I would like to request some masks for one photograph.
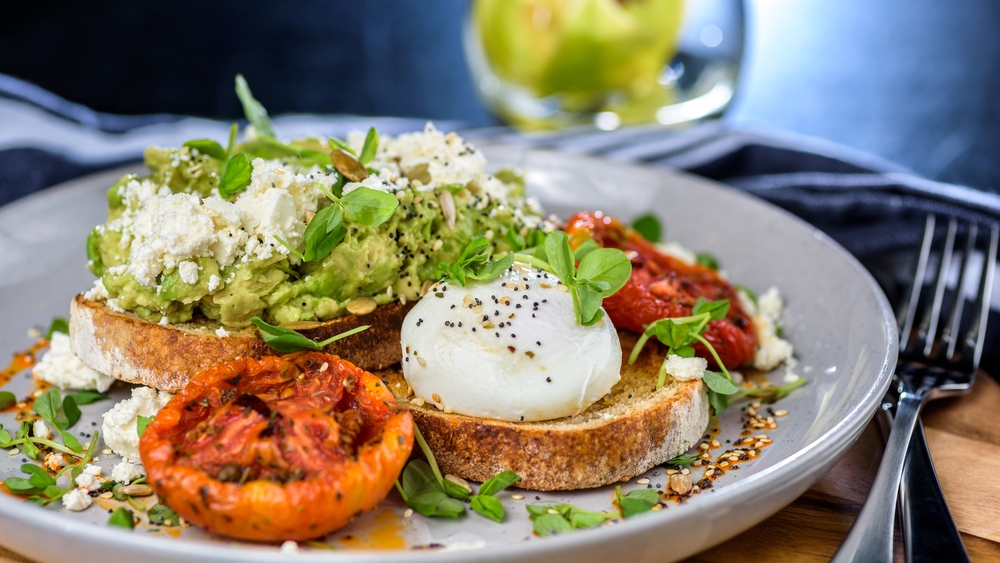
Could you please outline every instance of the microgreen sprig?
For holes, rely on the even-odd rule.
[[[686,358],[694,356],[694,343],[701,343],[710,353],[722,372],[706,370],[703,379],[709,390],[709,401],[718,417],[728,405],[728,396],[736,392],[737,388],[714,348],[702,335],[709,322],[725,318],[730,305],[728,300],[708,301],[700,297],[692,309],[692,314],[686,317],[661,319],[647,326],[635,345],[629,358],[629,365],[634,364],[647,341],[654,336],[669,349],[659,370],[657,382],[657,388],[664,386],[666,375],[666,363],[671,354]]]
[[[321,350],[326,346],[336,341],[358,333],[370,328],[370,325],[361,326],[344,332],[322,341],[312,340],[289,328],[270,325],[255,315],[249,320],[258,327],[260,337],[273,349],[280,352],[287,353],[305,350]]]
[[[599,525],[608,520],[615,518],[616,514],[610,513],[589,511],[570,504],[558,503],[533,503],[525,506],[533,523],[533,532],[541,537],[561,533],[566,533],[578,529],[591,528]]]
[[[448,277],[465,287],[469,279],[482,282],[487,282],[493,280],[503,272],[512,266],[514,259],[514,254],[508,254],[498,260],[491,260],[491,247],[485,236],[480,236],[470,242],[459,257],[454,263],[446,262],[439,264],[437,268],[437,276],[442,277]]]
[[[657,491],[652,489],[639,489],[633,490],[622,496],[620,485],[616,485],[616,499],[615,503],[621,512],[622,517],[626,519],[634,515],[651,511],[659,502],[660,499]]]
[[[603,313],[601,306],[603,299],[617,292],[628,280],[631,274],[631,263],[623,252],[617,249],[600,248],[595,244],[585,244],[580,246],[575,254],[570,246],[568,236],[563,231],[554,231],[546,235],[543,245],[531,255],[518,253],[513,256],[515,261],[527,263],[556,275],[571,291],[578,324],[589,326],[601,320]]]
[[[391,218],[399,204],[399,200],[392,194],[362,186],[358,187],[339,198],[317,181],[316,185],[333,203],[318,212],[308,224],[304,233],[305,250],[303,254],[296,250],[285,240],[277,236],[276,240],[305,262],[312,262],[326,257],[346,236],[348,230],[342,224],[345,213],[357,222],[370,227],[380,226]]]
[[[99,432],[95,432],[86,452],[82,452],[79,442],[74,438],[66,433],[62,433],[64,441],[75,446],[76,452],[53,442],[36,438],[30,438],[32,441],[49,446],[58,451],[69,454],[78,458],[76,462],[67,465],[58,471],[55,475],[51,475],[42,467],[32,464],[25,464],[20,468],[23,472],[29,474],[29,478],[11,477],[4,480],[4,484],[11,493],[22,495],[29,495],[25,502],[41,505],[47,505],[62,497],[65,493],[74,488],[73,480],[81,473],[84,466],[91,462],[98,440]],[[57,486],[57,479],[67,472],[71,472],[71,479],[69,485],[64,488]],[[23,421],[22,430],[25,424],[30,426],[30,422]],[[66,440],[67,436],[72,438],[71,442]],[[0,447],[10,447],[1,443]],[[7,434],[1,430],[0,434]]]
[[[443,477],[433,454],[416,425],[414,425],[415,440],[428,461],[416,460],[409,462],[403,472],[401,479],[395,482],[396,489],[406,504],[422,515],[434,517],[456,518],[464,514],[465,508],[458,499],[470,501],[470,505],[473,510],[497,522],[503,522],[504,510],[502,505],[495,495],[521,479],[516,473],[506,470],[483,483],[476,494],[457,484]]]

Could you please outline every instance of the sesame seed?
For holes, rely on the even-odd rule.
[[[647,478],[643,478],[638,480],[637,479],[637,484],[646,484],[650,483],[650,480]]]
[[[778,417],[782,417],[787,416],[788,412],[785,410],[779,410],[774,412],[774,416]]]
[[[516,500],[523,500],[524,498],[524,496],[520,494],[512,494],[510,497],[511,499]]]

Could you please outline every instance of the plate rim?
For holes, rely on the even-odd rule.
[[[51,511],[0,495],[0,517],[13,519],[42,530],[57,528],[61,536],[89,543],[99,543],[113,549],[156,550],[159,555],[174,557],[196,556],[200,559],[224,562],[241,561],[256,562],[312,559],[330,561],[383,561],[389,558],[403,563],[413,561],[466,561],[473,552],[478,560],[496,561],[555,555],[568,549],[583,550],[610,542],[625,541],[670,524],[676,517],[645,517],[606,528],[590,530],[582,534],[567,534],[547,538],[543,541],[522,542],[478,550],[397,551],[355,550],[340,552],[281,553],[271,544],[220,545],[197,540],[189,541],[138,535],[62,517],[55,521]],[[605,166],[638,169],[663,175],[665,180],[679,177],[714,190],[721,190],[749,205],[760,206],[783,217],[845,259],[861,277],[878,302],[882,323],[889,345],[884,351],[880,370],[862,399],[836,424],[804,447],[756,473],[719,488],[721,493],[699,502],[698,510],[717,511],[734,498],[744,498],[760,482],[777,482],[788,472],[825,458],[824,453],[842,448],[839,458],[857,438],[873,414],[889,386],[898,350],[897,328],[891,306],[875,279],[859,261],[825,233],[791,213],[766,201],[719,182],[677,170],[609,159],[603,157],[527,147],[521,145],[480,142],[476,145],[485,152],[494,151],[520,153],[522,158],[535,154],[554,161],[599,163]],[[16,200],[0,208],[0,218],[17,212],[20,207],[96,181],[100,178],[109,178],[141,169],[141,160],[67,181]],[[745,530],[740,530],[713,542],[713,546]]]

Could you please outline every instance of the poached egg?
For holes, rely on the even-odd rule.
[[[436,282],[405,317],[401,332],[404,377],[418,398],[447,412],[515,422],[540,421],[576,415],[605,395],[620,378],[622,354],[617,332],[606,316],[590,327],[577,324],[571,292],[555,275],[517,263],[490,283],[469,282],[467,288],[447,281]]]

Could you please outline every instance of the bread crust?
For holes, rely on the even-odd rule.
[[[517,487],[543,491],[591,488],[628,480],[690,449],[702,436],[709,422],[707,388],[702,381],[676,381],[669,378],[663,388],[655,389],[656,376],[664,351],[660,345],[647,345],[636,364],[628,367],[627,359],[636,339],[634,334],[619,330],[623,348],[622,381],[602,400],[576,416],[542,422],[520,423],[485,419],[443,412],[429,405],[417,406],[407,400],[409,390],[399,370],[388,370],[380,373],[401,403],[409,404],[413,417],[443,472],[482,482],[506,470],[512,470],[522,478]]]
[[[212,366],[242,357],[271,356],[282,355],[272,349],[259,338],[255,326],[231,331],[229,336],[216,336],[217,323],[197,322],[163,325],[148,322],[131,313],[115,311],[104,301],[92,301],[79,294],[72,300],[69,325],[72,351],[89,367],[114,378],[171,392],[181,390],[191,378]],[[413,304],[404,305],[398,302],[377,307],[373,312],[363,316],[351,315],[318,324],[314,327],[297,330],[307,337],[321,340],[362,325],[372,325],[369,329],[326,346],[324,352],[341,356],[367,371],[379,370],[400,362],[402,357],[399,332],[403,319]]]

